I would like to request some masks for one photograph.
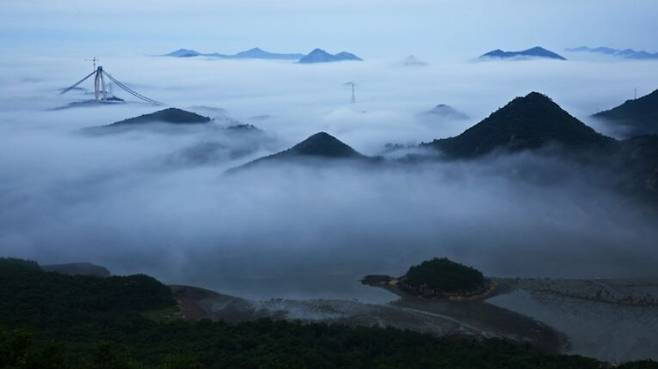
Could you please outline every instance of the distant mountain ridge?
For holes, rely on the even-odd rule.
[[[298,60],[305,56],[303,53],[277,53],[266,51],[257,47],[251,49],[239,52],[235,54],[207,53],[203,53],[195,50],[187,49],[179,49],[163,55],[165,56],[176,57],[193,57],[202,56],[219,58],[230,59],[259,59],[282,60]]]
[[[496,150],[515,151],[540,148],[545,145],[553,143],[577,149],[581,148],[604,147],[615,140],[600,134],[565,111],[548,97],[535,91],[524,97],[519,97],[513,100],[504,107],[493,113],[487,118],[455,137],[435,140],[425,145],[440,151],[449,157],[458,158],[470,158],[488,154]]]
[[[534,58],[539,58],[559,60],[567,60],[566,58],[556,53],[546,49],[542,47],[537,46],[526,50],[520,51],[505,51],[498,49],[488,52],[480,56],[479,59],[482,60],[503,59],[518,60]]]
[[[658,134],[658,90],[656,90],[647,95],[634,100],[628,100],[622,104],[612,109],[594,114],[593,117],[618,126],[624,130],[626,136],[632,136],[648,134]]]
[[[643,50],[625,49],[617,49],[606,47],[600,47],[592,48],[585,46],[574,48],[567,48],[566,51],[576,53],[587,53],[603,55],[619,58],[638,60],[658,60],[658,52],[654,53],[648,52]]]
[[[248,50],[240,52],[230,57],[240,59],[270,59],[293,60],[297,60],[303,57],[305,55],[301,53],[276,53],[265,51],[259,48],[253,48]]]
[[[299,60],[299,63],[304,64],[325,63],[329,62],[350,61],[363,61],[360,57],[348,52],[340,52],[336,54],[331,54],[326,51],[322,49],[316,48],[307,55],[303,57]]]
[[[317,48],[307,54],[299,53],[274,53],[258,48],[254,48],[243,51],[231,55],[218,53],[205,53],[190,49],[179,49],[163,55],[164,56],[181,58],[208,57],[223,59],[251,59],[274,60],[296,60],[302,64],[323,63],[345,61],[362,61],[362,59],[354,54],[345,51],[334,54],[329,53],[322,49]]]

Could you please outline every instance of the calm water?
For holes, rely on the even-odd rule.
[[[506,295],[497,296],[489,300],[490,303],[532,317],[557,329],[569,337],[571,344],[570,352],[613,362],[622,362],[632,360],[649,359],[658,360],[658,307],[638,307],[599,303],[542,294],[533,294],[523,291],[516,291]]]

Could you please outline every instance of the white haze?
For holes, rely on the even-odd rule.
[[[265,137],[233,137],[221,129],[199,127],[168,131],[141,131],[111,135],[88,135],[81,130],[157,110],[144,104],[50,110],[86,97],[77,92],[59,97],[57,89],[73,83],[90,71],[89,63],[76,59],[43,57],[30,59],[4,59],[0,64],[0,255],[32,258],[44,263],[92,261],[119,273],[145,272],[172,283],[190,283],[248,297],[342,297],[375,300],[383,298],[376,290],[359,287],[358,278],[369,273],[401,274],[411,264],[433,256],[447,256],[481,268],[489,275],[596,277],[655,276],[657,224],[632,202],[605,188],[606,178],[573,165],[528,154],[466,163],[438,163],[412,167],[395,166],[366,169],[343,166],[314,169],[287,166],[223,175],[224,171],[254,158],[284,149],[318,131],[327,131],[365,154],[378,155],[386,143],[415,143],[457,134],[515,97],[533,91],[543,92],[581,119],[631,98],[634,88],[645,94],[658,87],[658,63],[624,62],[526,62],[433,64],[427,67],[403,68],[394,60],[305,66],[286,62],[230,61],[144,57],[103,59],[105,69],[143,94],[177,107],[203,106],[225,109],[232,118],[254,124],[268,133]],[[467,122],[436,122],[419,114],[443,102],[473,117]],[[206,143],[220,143],[228,149],[201,164],[184,158],[186,152]],[[520,167],[541,168],[538,181],[520,180],[514,175]],[[346,81],[356,81],[358,104],[350,105]],[[244,156],[229,154],[241,148],[249,148]],[[215,125],[228,125],[220,116]]]

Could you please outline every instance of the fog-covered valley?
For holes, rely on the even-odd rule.
[[[431,161],[411,166],[392,163],[370,167],[336,164],[313,167],[284,164],[226,174],[226,170],[289,147],[316,132],[326,131],[365,155],[386,155],[386,143],[415,144],[458,134],[514,98],[535,90],[547,94],[565,109],[604,133],[608,131],[587,117],[625,101],[635,88],[646,94],[658,86],[655,62],[555,62],[549,61],[444,63],[435,59],[426,67],[403,67],[395,59],[307,66],[277,61],[238,61],[140,56],[127,58],[105,58],[100,63],[115,77],[151,98],[215,119],[210,125],[172,128],[164,126],[94,135],[89,129],[160,109],[146,104],[61,108],[72,102],[90,98],[77,90],[61,96],[58,90],[77,81],[91,69],[88,61],[55,57],[4,59],[1,64],[0,137],[0,251],[5,255],[35,259],[43,262],[90,261],[105,265],[117,274],[143,272],[173,283],[188,283],[248,297],[336,297],[380,301],[390,298],[382,292],[360,286],[357,279],[371,272],[403,273],[410,264],[441,254],[478,267],[489,275],[543,277],[655,277],[656,219],[640,202],[611,190],[609,175],[574,162],[530,152],[466,161]],[[447,104],[471,117],[460,122],[425,113],[438,104]],[[355,81],[357,104],[351,104],[347,81]],[[244,131],[227,129],[243,122],[261,129]]]

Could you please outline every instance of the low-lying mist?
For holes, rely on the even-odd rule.
[[[148,273],[171,283],[189,283],[247,297],[338,297],[380,300],[382,292],[361,287],[357,279],[371,273],[403,274],[409,265],[434,256],[447,256],[500,276],[611,277],[655,276],[657,223],[632,201],[611,191],[605,175],[555,157],[526,153],[467,162],[438,162],[413,165],[383,164],[366,168],[340,164],[312,167],[283,164],[226,174],[226,170],[287,147],[322,129],[367,155],[379,154],[387,142],[414,143],[457,134],[516,96],[532,90],[542,91],[583,120],[590,114],[622,102],[635,85],[650,90],[658,86],[656,63],[539,62],[438,64],[420,68],[403,68],[390,61],[306,66],[278,62],[189,60],[138,57],[134,59],[108,59],[103,65],[113,75],[149,97],[215,117],[212,125],[171,129],[159,127],[92,136],[84,130],[158,109],[142,104],[50,110],[87,97],[81,94],[57,96],[57,89],[82,78],[89,66],[83,62],[52,59],[3,61],[0,84],[0,254],[35,259],[43,263],[90,261],[106,266],[116,273]],[[436,122],[418,115],[440,103],[449,104],[473,117],[467,122]],[[224,108],[232,118],[259,126],[264,132],[255,136],[226,131],[231,122],[222,112],[198,106]],[[350,105],[346,81],[356,81],[358,104]],[[519,168],[532,168],[532,179],[519,176]]]

